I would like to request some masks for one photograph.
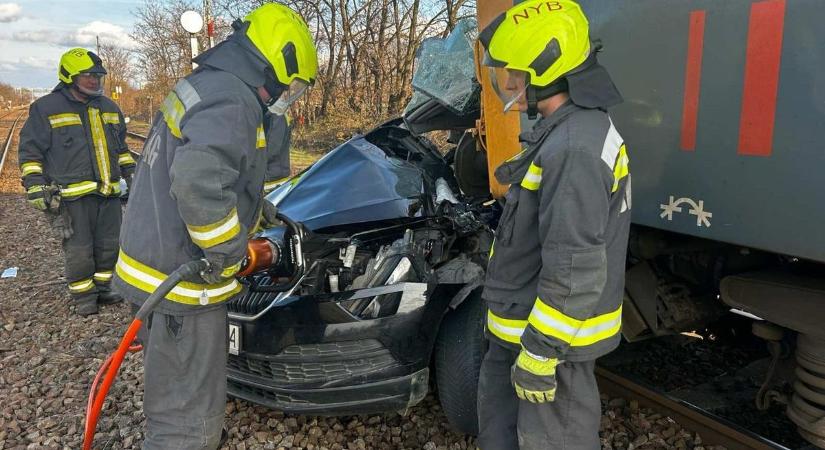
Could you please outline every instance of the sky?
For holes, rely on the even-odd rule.
[[[38,88],[50,88],[57,84],[57,67],[61,54],[72,47],[95,48],[95,36],[124,48],[134,48],[134,43],[129,37],[135,21],[132,12],[141,4],[143,0],[0,0],[0,81],[17,87]]]

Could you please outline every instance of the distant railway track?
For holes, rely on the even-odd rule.
[[[127,136],[130,137],[144,141],[147,139],[147,136],[137,133],[129,131],[126,132]]]
[[[617,397],[629,400],[636,400],[640,405],[669,416],[683,427],[701,435],[705,445],[721,445],[730,450],[748,449],[761,450],[773,450],[786,448],[762,437],[752,431],[740,427],[688,403],[673,398],[630,380],[602,367],[597,367],[596,374],[601,392],[606,393],[612,397]]]
[[[0,174],[2,174],[9,151],[13,137],[15,129],[20,119],[24,116],[26,112],[22,110],[14,120],[11,125],[8,133],[2,145],[2,158],[0,158]],[[17,111],[10,111],[4,115],[0,120],[2,120]]]

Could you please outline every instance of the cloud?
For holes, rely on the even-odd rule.
[[[22,8],[16,3],[0,3],[0,23],[6,23],[13,22],[21,18],[21,12]]]
[[[38,30],[20,31],[12,33],[12,39],[17,41],[39,43],[44,43],[71,47],[78,46],[92,48],[96,46],[96,38],[100,39],[101,44],[110,44],[118,47],[130,49],[135,48],[136,44],[125,29],[117,25],[102,21],[93,21],[73,31],[66,33],[57,33],[52,30]]]
[[[7,72],[17,72],[35,70],[57,70],[57,62],[52,59],[39,57],[27,56],[18,58],[16,61],[0,61],[0,71]]]

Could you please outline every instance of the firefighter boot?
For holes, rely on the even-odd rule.
[[[99,312],[98,305],[96,297],[86,297],[74,301],[76,313],[81,316],[86,317],[90,315],[96,314]]]

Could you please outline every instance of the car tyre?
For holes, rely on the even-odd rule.
[[[456,431],[474,436],[478,434],[477,391],[481,363],[487,347],[483,329],[484,311],[480,288],[474,292],[455,310],[446,315],[441,324],[435,348],[436,385],[441,406],[450,424]]]

